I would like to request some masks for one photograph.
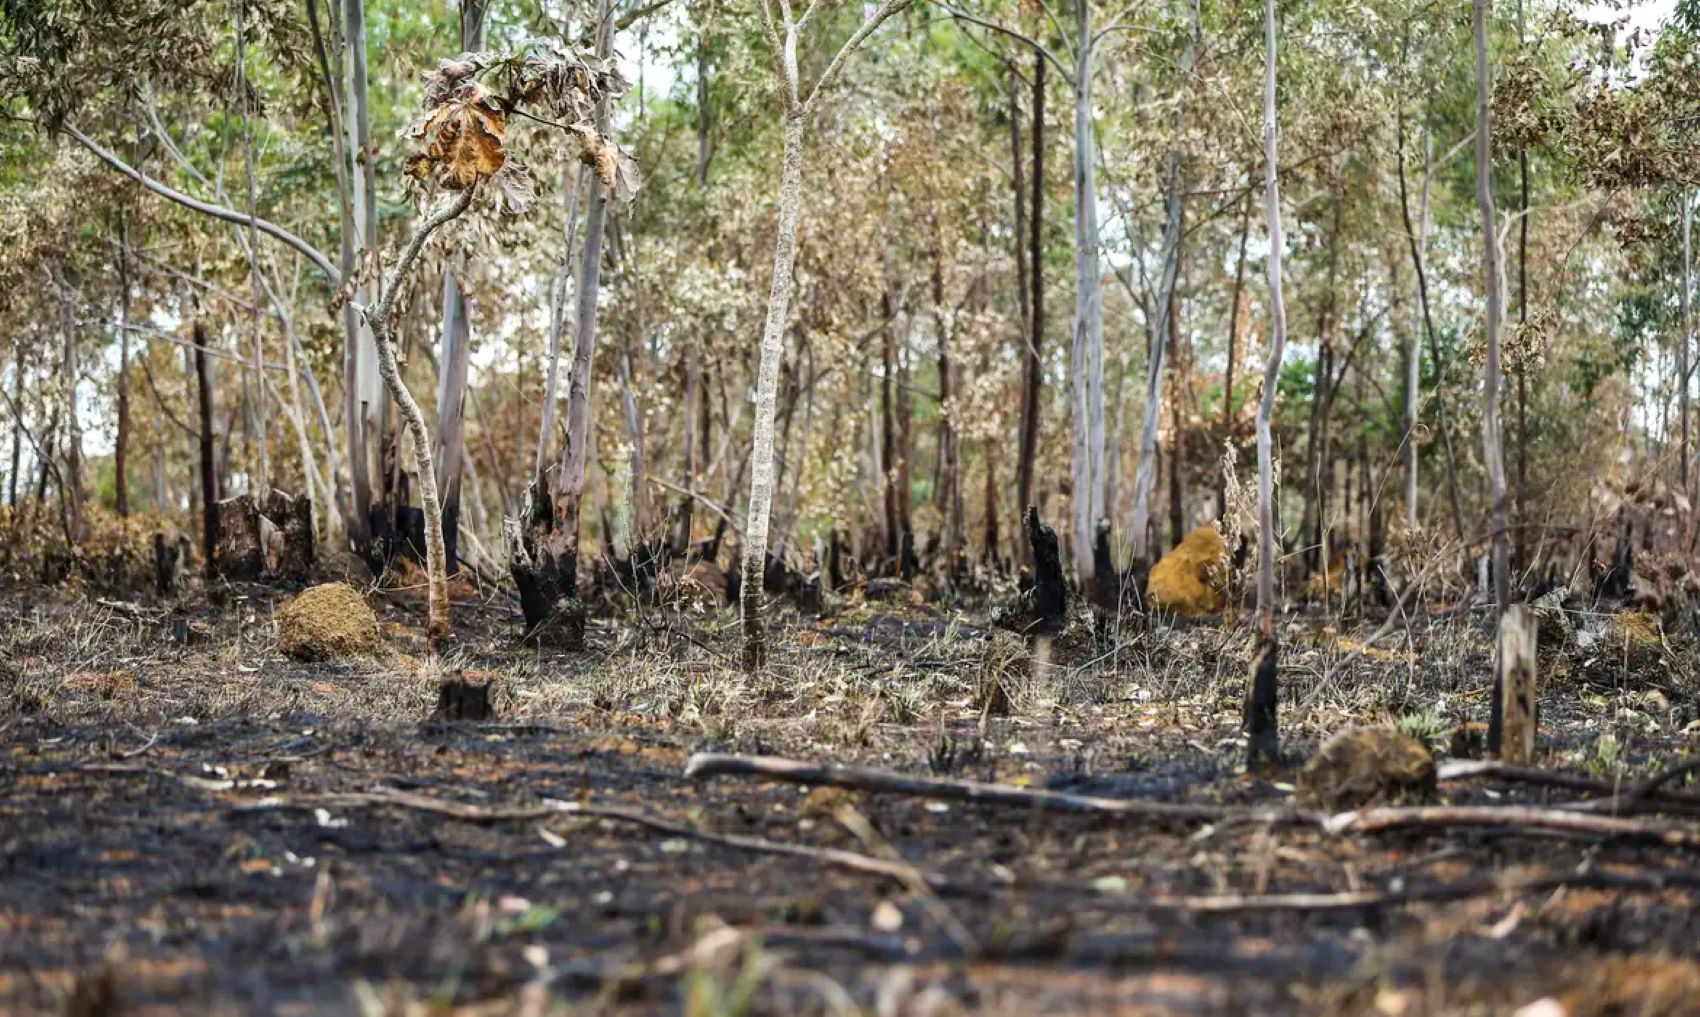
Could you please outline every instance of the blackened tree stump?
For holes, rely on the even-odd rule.
[[[215,503],[218,531],[211,574],[225,580],[258,581],[265,572],[265,545],[260,512],[252,497],[244,494]]]
[[[304,582],[310,578],[316,557],[311,500],[304,496],[294,497],[275,489],[269,495],[263,515],[277,528],[280,539],[275,562],[275,573],[282,578],[293,581]]]
[[[487,721],[494,718],[495,712],[491,696],[492,684],[487,681],[472,681],[463,677],[443,682],[439,687],[438,703],[430,719],[434,722],[445,721]]]

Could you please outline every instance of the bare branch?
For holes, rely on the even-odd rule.
[[[108,165],[151,191],[188,208],[214,218],[240,225],[250,226],[281,241],[306,257],[331,281],[339,279],[339,272],[328,257],[307,241],[285,228],[262,218],[245,214],[226,207],[204,202],[147,176],[67,122],[61,129]]]
[[[440,208],[428,218],[414,233],[408,245],[391,271],[378,301],[368,312],[369,318],[389,317],[402,280],[432,234],[443,225],[464,213],[470,205],[476,192],[476,184],[462,190],[456,199]]]
[[[1053,65],[1066,81],[1072,85],[1075,80],[1075,59],[1071,49],[1069,62],[1065,63],[1051,50],[1035,38],[1010,27],[988,20],[935,0],[939,7],[956,19],[974,24],[1018,41],[1039,53]]]

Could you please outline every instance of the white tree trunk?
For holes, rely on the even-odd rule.
[[[1099,262],[1100,244],[1096,207],[1094,138],[1092,128],[1092,35],[1088,0],[1076,0],[1079,51],[1075,74],[1076,81],[1074,178],[1076,197],[1075,235],[1076,259],[1076,305],[1071,353],[1073,440],[1073,552],[1077,581],[1084,585],[1092,578],[1094,528],[1103,515],[1106,473],[1104,469],[1105,433],[1102,314],[1103,302]]]
[[[378,253],[375,168],[372,147],[365,25],[365,0],[342,0],[344,13],[344,92],[349,104],[344,112],[353,206],[355,277],[360,279],[363,272],[375,272]],[[351,434],[350,456],[362,455],[361,466],[350,466],[358,478],[366,480],[368,502],[370,497],[370,478],[376,475],[372,458],[381,435],[383,388],[379,374],[376,341],[368,321],[354,314],[355,342],[352,361],[347,365],[345,409],[350,428],[358,428],[358,434]],[[366,286],[360,285],[354,289],[352,304],[364,307],[370,295]],[[369,523],[363,515],[359,522],[363,530]]]
[[[1183,207],[1178,149],[1184,119],[1186,91],[1195,59],[1200,10],[1196,1],[1191,4],[1192,30],[1181,58],[1179,84],[1173,123],[1176,147],[1168,152],[1165,177],[1168,192],[1165,227],[1162,246],[1162,276],[1148,360],[1145,403],[1138,460],[1135,474],[1130,539],[1133,560],[1147,566],[1153,557],[1148,538],[1152,492],[1155,486],[1158,451],[1158,424],[1161,407],[1170,313],[1177,281]],[[1182,465],[1177,461],[1170,464],[1172,470]]]
[[[791,293],[801,195],[804,132],[808,115],[795,107],[785,113],[783,135],[783,166],[772,274],[757,381],[748,513],[742,549],[740,603],[745,638],[744,664],[750,670],[762,667],[766,651],[762,621],[763,585],[773,491],[773,452],[778,378]]]
[[[1266,0],[1266,61],[1264,107],[1265,194],[1270,250],[1268,269],[1271,317],[1270,344],[1256,426],[1259,522],[1259,561],[1257,604],[1261,632],[1264,638],[1273,639],[1275,603],[1274,572],[1278,551],[1275,525],[1271,423],[1286,339],[1286,316],[1282,283],[1282,259],[1284,244],[1278,176],[1276,90],[1276,43],[1275,0]]]
[[[1503,296],[1501,288],[1501,258],[1492,190],[1492,147],[1491,80],[1487,49],[1487,23],[1489,0],[1474,0],[1473,9],[1477,87],[1476,188],[1483,235],[1483,282],[1486,300],[1486,319],[1484,323],[1486,354],[1482,395],[1482,429],[1483,451],[1493,515],[1493,569],[1497,612],[1503,615],[1510,598],[1508,515],[1499,405],[1500,365],[1500,331],[1503,313]]]

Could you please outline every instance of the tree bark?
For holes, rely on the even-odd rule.
[[[933,311],[940,391],[939,424],[940,459],[942,480],[938,493],[940,510],[944,520],[943,549],[951,568],[955,568],[965,540],[965,509],[962,487],[960,447],[955,419],[953,366],[949,317],[944,298],[943,271],[943,253],[936,237],[933,250],[932,283]]]
[[[365,0],[342,0],[344,17],[344,90],[349,111],[344,125],[350,162],[350,279],[377,274],[378,250],[375,171],[368,84]],[[368,294],[364,285],[356,285],[345,311],[345,328],[350,343],[345,359],[345,425],[348,429],[349,461],[360,534],[371,537],[372,494],[371,481],[375,466],[381,475],[381,464],[390,436],[385,433],[383,388],[379,374],[378,352],[370,324],[353,309],[366,304]],[[393,507],[383,503],[379,509],[388,513]]]

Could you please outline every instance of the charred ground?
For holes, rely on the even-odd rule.
[[[1692,851],[1614,840],[1461,829],[1338,836],[1316,827],[1159,822],[683,776],[688,755],[705,750],[770,754],[1148,800],[1285,807],[1294,774],[1246,777],[1238,721],[1251,637],[1232,625],[1180,625],[1125,632],[1107,649],[1038,667],[980,611],[838,601],[823,619],[790,617],[762,678],[736,669],[736,618],[710,611],[648,613],[635,624],[594,623],[585,654],[516,649],[516,613],[505,601],[459,603],[460,644],[443,659],[425,654],[417,601],[375,594],[390,654],[362,664],[297,664],[278,653],[270,615],[287,591],[227,586],[199,613],[28,587],[0,595],[0,866],[0,1008],[8,1012],[685,1013],[1500,1013],[1551,996],[1578,1013],[1677,1013],[1700,1007]],[[1322,614],[1294,619],[1283,634],[1284,747],[1296,761],[1350,724],[1395,721],[1445,750],[1469,748],[1468,722],[1486,717],[1486,621],[1463,610],[1416,616],[1394,650],[1356,650],[1359,633]],[[1667,633],[1647,657],[1610,644],[1548,655],[1541,764],[1601,781],[1631,783],[1686,754],[1696,710],[1690,641]],[[698,832],[902,860],[950,888],[847,871],[825,857],[764,854],[695,836]],[[462,673],[493,684],[499,717],[490,723],[427,723],[441,680]],[[1569,801],[1578,792],[1517,783],[1442,779],[1441,802]],[[621,810],[672,826],[528,810],[548,800]]]

